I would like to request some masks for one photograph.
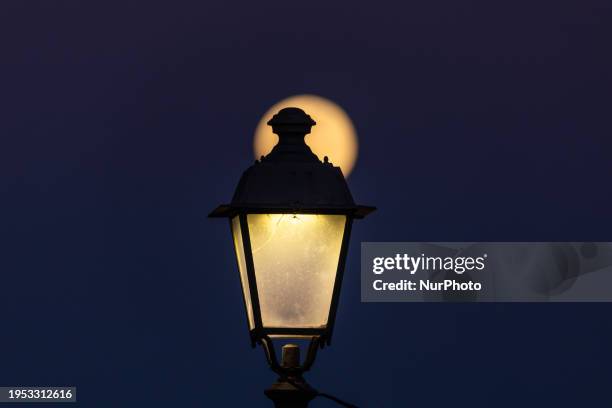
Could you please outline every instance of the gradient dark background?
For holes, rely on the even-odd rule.
[[[3,1],[0,7],[0,129],[1,283],[0,385],[75,385],[83,407],[176,407],[271,406],[261,392],[276,378],[266,367],[262,349],[250,349],[228,223],[205,218],[213,207],[230,199],[241,172],[252,163],[252,135],[257,122],[270,105],[292,94],[313,93],[335,100],[351,115],[359,133],[360,157],[349,182],[357,201],[378,206],[380,210],[354,228],[333,345],[322,351],[308,379],[315,386],[364,407],[513,407],[517,406],[600,407],[612,405],[612,304],[360,304],[359,247],[360,241],[612,240],[612,53],[612,4],[608,1],[548,1],[285,2],[140,1],[107,2],[47,1]],[[316,399],[312,407],[333,407],[332,403]]]

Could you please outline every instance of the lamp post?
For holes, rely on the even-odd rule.
[[[325,156],[322,163],[303,140],[316,122],[299,108],[285,108],[278,112],[268,123],[279,138],[278,143],[267,156],[263,156],[243,173],[230,204],[220,205],[208,216],[228,218],[232,233],[252,346],[261,344],[271,369],[280,376],[278,381],[265,392],[277,408],[304,407],[318,394],[304,380],[301,374],[312,367],[318,349],[330,344],[353,220],[362,218],[373,211],[374,207],[356,205],[339,167],[334,167]],[[282,348],[282,362],[277,360],[273,339],[311,339],[304,363],[300,361],[298,345],[288,344]]]

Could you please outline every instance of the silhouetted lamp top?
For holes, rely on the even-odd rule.
[[[334,167],[325,156],[322,163],[303,140],[316,122],[299,108],[285,108],[278,112],[268,123],[279,138],[278,143],[267,156],[263,156],[243,173],[230,204],[220,206],[211,213],[210,217],[225,217],[229,219],[242,286],[250,336],[253,344],[276,337],[290,338],[301,337],[317,338],[319,345],[330,342],[339,295],[351,228],[353,220],[363,218],[375,208],[356,205],[339,167]]]

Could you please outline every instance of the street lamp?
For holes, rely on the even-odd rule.
[[[267,156],[263,156],[243,173],[230,204],[217,207],[209,216],[229,218],[241,282],[249,332],[252,345],[261,344],[271,369],[281,377],[266,393],[278,407],[305,407],[317,393],[304,382],[301,374],[312,366],[318,348],[330,344],[353,220],[363,218],[376,208],[355,204],[339,166],[335,168],[326,156],[322,163],[303,140],[316,122],[299,108],[285,108],[278,112],[268,123],[279,138],[278,143]],[[282,362],[278,363],[272,339],[311,339],[305,362],[300,362],[298,345],[284,345]]]

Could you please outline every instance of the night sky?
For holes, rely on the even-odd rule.
[[[0,8],[0,271],[2,279],[0,385],[75,385],[82,407],[272,407],[261,391],[274,381],[261,348],[250,349],[237,269],[227,222],[205,218],[216,205],[229,201],[242,171],[253,162],[252,137],[259,118],[272,104],[292,94],[313,93],[340,103],[354,120],[360,140],[360,156],[348,182],[358,203],[376,205],[380,210],[354,226],[332,347],[322,350],[307,380],[314,386],[363,407],[602,407],[612,405],[612,304],[369,304],[359,302],[359,243],[366,241],[612,241],[612,4],[608,1],[309,1],[305,2],[157,1],[43,1],[2,1]],[[334,407],[333,403],[317,399],[312,407]]]

